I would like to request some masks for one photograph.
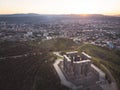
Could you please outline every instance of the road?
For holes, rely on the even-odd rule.
[[[25,54],[13,56],[1,57],[0,56],[0,60],[4,60],[8,58],[13,58],[16,59],[14,58],[26,57],[30,55],[34,55],[32,56],[37,55],[36,53],[27,53]],[[42,54],[40,53],[38,54],[40,55]]]

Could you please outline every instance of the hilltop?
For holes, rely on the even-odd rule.
[[[0,50],[1,48],[0,55],[0,72],[1,78],[0,82],[1,86],[0,85],[0,90],[9,90],[7,89],[14,90],[53,90],[67,90],[69,89],[65,87],[60,84],[60,81],[58,76],[57,75],[57,74],[53,68],[53,63],[56,58],[57,57],[52,54],[51,50],[56,50],[70,49],[71,46],[76,44],[72,41],[73,40],[60,38],[61,39],[55,39],[44,41],[39,44],[40,43],[36,41],[32,42],[7,42],[9,41],[0,42]],[[58,46],[58,49],[57,48]]]
[[[72,46],[76,46],[76,43],[71,39],[62,38],[58,38],[56,39],[47,40],[42,42],[41,42],[39,47],[42,48],[53,51],[57,51],[66,50],[72,49]]]
[[[97,46],[88,44],[83,44],[85,45],[80,46],[79,50],[78,48],[79,52],[85,51],[83,52],[85,52],[92,56],[92,60],[94,64],[95,64],[102,69],[104,68],[99,64],[102,64],[106,66],[112,73],[116,80],[118,85],[119,85],[119,89],[120,87],[120,76],[119,78],[120,72],[120,51],[116,50],[111,50],[107,48]]]
[[[86,44],[76,45],[76,43],[70,39],[62,38],[56,38],[58,39],[54,39],[42,41],[38,41],[20,42],[2,42],[0,43],[0,47],[1,51],[0,52],[2,57],[4,56],[9,58],[1,59],[0,60],[0,74],[2,78],[1,77],[0,85],[1,83],[0,89],[3,90],[9,90],[7,89],[16,90],[61,90],[67,90],[69,89],[65,87],[60,84],[60,81],[58,76],[53,67],[53,63],[56,59],[57,57],[52,54],[53,51],[71,51],[75,50],[79,51],[79,53],[83,51],[92,56],[92,60],[94,64],[101,68],[100,65],[101,64],[105,65],[112,73],[116,80],[119,86],[120,80],[119,76],[120,74],[120,51],[112,50],[105,48],[88,44]],[[10,58],[10,56],[22,55],[20,54],[23,54],[23,56],[22,57],[12,58],[14,57]],[[24,54],[28,53],[25,56]],[[16,52],[18,51],[19,53]],[[6,50],[6,54],[5,52]]]

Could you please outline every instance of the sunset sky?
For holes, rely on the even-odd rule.
[[[23,13],[31,13],[48,14],[97,14],[114,15],[120,15],[120,0],[0,0],[0,14],[6,14]]]

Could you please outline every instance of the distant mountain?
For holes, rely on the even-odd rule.
[[[36,16],[40,16],[40,14],[31,13],[25,14],[21,14],[23,13],[19,14],[4,14],[2,15],[1,13],[0,17],[23,17]]]
[[[84,14],[86,15],[82,14],[57,14],[59,15],[53,14],[40,14],[32,13],[24,14],[20,13],[22,14],[10,14],[0,15],[0,21],[5,21],[11,23],[35,23],[42,22],[49,23],[58,21],[63,20],[75,20],[88,19],[103,20],[118,20],[119,22],[120,18],[120,17],[110,16],[108,16],[100,14]]]
[[[120,17],[120,15],[110,15],[96,14],[44,14],[30,13],[24,13],[26,14],[22,13],[18,13],[16,14],[0,14],[0,17],[4,17],[2,16],[7,17],[20,17],[33,16],[59,16],[59,17],[63,16],[61,17],[65,16],[63,17],[69,16],[73,16],[86,17],[100,17],[111,16],[109,17],[113,16],[116,17]]]
[[[114,15],[114,17],[120,17],[120,15]]]
[[[86,15],[82,14],[57,14],[59,15],[53,14],[41,14],[31,13],[23,14],[25,13],[21,13],[19,14],[0,14],[0,16],[13,17],[18,17],[31,16],[42,16],[40,15],[45,16],[78,16],[83,17],[84,16],[89,17],[98,16],[96,17],[101,16],[105,16],[101,14],[84,14]]]
[[[100,14],[87,14],[85,15],[92,16],[104,16],[106,15]]]
[[[0,17],[34,17],[38,16],[36,17],[43,16],[47,16],[47,18],[52,18],[50,17],[55,18],[56,17],[63,18],[67,18],[65,17],[70,18],[68,17],[73,18],[77,18],[84,17],[88,18],[95,17],[93,18],[102,17],[118,17],[119,16],[120,18],[120,15],[113,16],[109,16],[100,14],[57,14],[59,15],[53,14],[43,14],[31,13],[23,14],[25,13],[20,13],[18,14],[0,14]]]

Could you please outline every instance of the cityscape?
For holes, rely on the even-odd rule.
[[[27,41],[27,40],[37,40],[38,39],[42,41],[42,40],[48,40],[53,38],[70,38],[73,39],[76,43],[90,43],[91,44],[97,45],[103,47],[120,49],[120,33],[119,30],[120,30],[120,26],[119,25],[120,24],[119,17],[107,17],[106,19],[105,16],[96,15],[96,18],[92,18],[92,16],[89,16],[85,18],[81,16],[80,18],[77,15],[68,15],[59,16],[52,15],[40,16],[40,17],[43,17],[43,19],[42,20],[39,18],[39,15],[38,15],[35,17],[34,14],[33,15],[30,14],[29,16],[33,18],[33,23],[32,20],[27,20],[27,18],[26,18],[26,21],[11,21],[11,20],[9,20],[10,17],[6,18],[7,21],[4,20],[1,15],[0,29],[2,30],[0,31],[1,40],[8,40],[8,41]],[[13,18],[16,19],[15,15]],[[38,18],[38,20],[36,20],[36,17]],[[45,18],[49,18],[47,20]],[[101,20],[98,19],[103,18]],[[37,21],[35,22],[35,20]],[[54,20],[53,20],[54,17]]]
[[[0,90],[120,90],[120,0],[0,0]]]

